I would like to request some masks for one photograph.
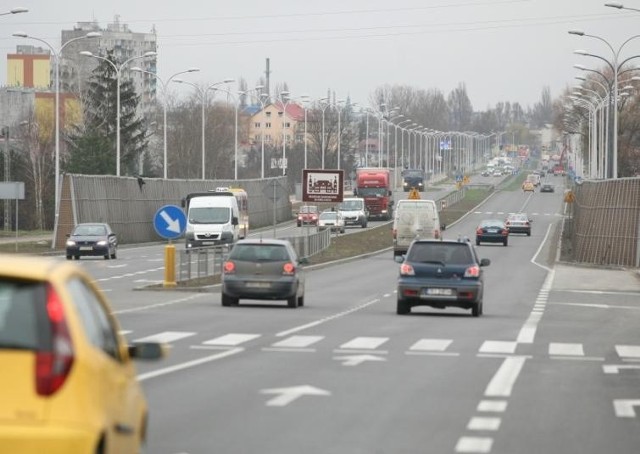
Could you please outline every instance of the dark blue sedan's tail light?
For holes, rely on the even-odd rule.
[[[469,267],[465,270],[464,277],[468,277],[476,278],[480,276],[480,267],[476,265],[474,265]]]
[[[404,263],[403,263],[400,268],[400,275],[403,276],[414,276],[415,272],[412,266],[408,264]]]

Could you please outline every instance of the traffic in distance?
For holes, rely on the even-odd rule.
[[[362,336],[341,344],[326,361],[343,360],[345,369],[370,366],[393,358],[372,345],[380,345],[391,330],[399,340],[427,329],[450,335],[449,340],[430,337],[413,340],[408,353],[446,357],[450,343],[471,341],[470,335],[459,335],[461,324],[492,340],[497,328],[514,314],[523,315],[509,300],[530,282],[514,273],[511,285],[499,277],[521,262],[523,254],[533,254],[550,226],[548,218],[541,220],[540,233],[532,229],[535,212],[551,203],[559,207],[559,199],[519,190],[495,192],[496,206],[505,206],[504,210],[468,214],[470,219],[446,226],[441,222],[437,202],[415,186],[403,198],[404,186],[397,192],[385,188],[380,197],[398,198],[390,210],[391,220],[372,212],[362,191],[327,209],[302,204],[292,223],[304,229],[359,232],[375,219],[386,223],[394,243],[390,251],[324,271],[311,268],[289,241],[249,235],[250,207],[240,202],[246,191],[224,188],[185,196],[185,247],[192,249],[226,244],[233,245],[223,264],[220,284],[196,296],[194,305],[177,306],[167,294],[153,294],[146,310],[137,305],[125,288],[112,293],[123,322],[117,322],[105,297],[84,271],[59,266],[54,258],[0,269],[4,289],[0,298],[0,354],[12,363],[4,390],[20,390],[19,397],[8,391],[2,400],[11,403],[11,412],[35,412],[50,428],[50,432],[20,420],[0,424],[0,446],[19,452],[84,452],[135,452],[146,441],[149,452],[206,452],[255,451],[251,441],[230,436],[238,425],[257,432],[263,452],[298,452],[287,448],[287,436],[265,436],[276,428],[259,415],[267,408],[308,408],[332,434],[339,434],[369,452],[375,447],[361,439],[360,427],[345,435],[314,409],[310,396],[331,396],[329,390],[305,384],[307,368],[322,378],[333,366],[313,360],[300,368],[269,359],[264,364],[257,353],[239,346],[264,337],[265,326],[276,326],[274,345],[262,344],[262,355],[312,355],[314,342],[363,329]],[[410,354],[388,371],[395,377],[398,367],[432,384],[441,395],[458,386],[446,369],[440,370],[440,377],[431,375],[422,365],[406,363]],[[277,395],[263,404],[247,403],[247,392],[233,376],[245,366],[265,371],[256,395]],[[464,424],[443,431],[445,452],[490,452],[464,446],[483,446],[464,434]],[[205,416],[224,412],[224,428],[204,428],[176,422],[181,418],[179,408]],[[388,449],[403,443],[418,447],[425,428],[410,425],[388,440],[374,439]],[[49,395],[30,394],[24,383],[46,383],[47,366],[57,371],[50,380],[58,387]],[[74,264],[101,273],[107,286],[116,269],[97,268],[106,252],[96,249],[97,260],[84,260]],[[496,449],[507,442],[512,429],[503,430],[466,429],[495,441]],[[507,342],[485,341],[482,349],[520,362],[519,356],[510,357]],[[99,382],[105,402],[91,399],[91,413],[76,414],[87,405],[68,405],[69,400],[86,403]],[[122,393],[108,384],[124,373],[130,394],[126,404],[121,400]],[[131,360],[164,358],[167,344],[176,345],[160,366],[138,362],[138,381]],[[486,363],[456,372],[460,378],[486,374]],[[189,349],[178,348],[181,339],[202,335],[209,339]],[[358,402],[343,396],[340,408],[354,418]],[[381,307],[379,298],[361,299],[375,288],[394,302]],[[224,362],[229,355],[252,355],[246,365]],[[301,421],[299,430],[316,443],[313,426]],[[513,170],[541,176],[541,189],[554,174],[540,175],[517,165]],[[214,392],[217,410],[196,401]],[[298,417],[283,413],[271,417],[276,426]],[[406,383],[415,401],[425,384]],[[430,427],[438,424],[442,414],[426,412]],[[457,369],[483,360],[467,358],[455,362]],[[405,405],[413,412],[425,412],[419,400]],[[224,393],[246,401],[241,407],[228,402]],[[141,309],[155,320],[151,324],[134,315]],[[305,309],[287,312],[302,314],[293,318],[280,311],[280,307]],[[119,262],[133,263],[137,259],[120,252]],[[255,373],[248,372],[240,382],[253,383]],[[212,390],[210,376],[226,385]],[[352,317],[354,323],[343,332],[339,326]],[[316,224],[299,214],[316,214]],[[438,384],[441,376],[450,383],[442,389]],[[212,318],[212,302],[221,307]],[[488,314],[480,326],[473,319]],[[373,315],[378,321],[372,325],[364,322]],[[100,372],[100,378],[92,378],[88,370]],[[27,451],[25,435],[35,448]],[[198,392],[185,393],[185,384]],[[76,290],[71,278],[83,284]],[[41,366],[31,369],[32,358]],[[537,448],[518,452],[542,452]],[[515,399],[508,406],[521,406]],[[148,397],[142,396],[140,381]],[[496,248],[494,242],[510,248]]]

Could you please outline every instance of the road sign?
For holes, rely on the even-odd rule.
[[[407,199],[414,200],[420,199],[420,195],[419,191],[415,188],[412,188]]]
[[[321,170],[303,169],[303,179],[302,183],[303,195],[303,202],[329,202],[333,203],[342,202],[343,198],[344,182],[344,171],[339,169],[327,170]]]
[[[186,227],[186,215],[180,207],[172,205],[166,205],[158,209],[153,219],[154,228],[158,235],[166,239],[173,239],[182,235]]]

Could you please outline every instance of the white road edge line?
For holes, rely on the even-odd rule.
[[[236,348],[195,360],[179,364],[165,368],[138,375],[137,378],[139,381],[143,381],[165,375],[197,366],[243,352],[245,348]]]
[[[536,262],[537,258],[548,239],[551,229],[554,225],[553,223],[548,226],[548,227],[544,237],[537,250],[533,257],[532,257],[530,261],[535,265],[548,271],[552,271],[552,268],[542,265]]]
[[[193,295],[187,297],[169,301],[163,303],[159,303],[130,309],[125,309],[112,312],[117,315],[119,314],[123,314],[143,311],[171,305],[186,302],[205,296],[210,295],[206,293],[201,293]]]

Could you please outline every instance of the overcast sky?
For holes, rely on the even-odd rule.
[[[271,59],[272,85],[286,80],[293,96],[305,94],[318,98],[333,90],[339,98],[349,97],[363,105],[369,105],[371,91],[382,84],[402,84],[424,89],[437,88],[447,94],[461,82],[465,83],[474,110],[483,110],[501,101],[519,102],[526,107],[538,101],[544,86],[549,86],[554,99],[566,85],[573,85],[579,70],[572,68],[577,62],[596,69],[602,62],[596,59],[572,54],[575,49],[583,49],[611,60],[614,53],[597,39],[568,35],[567,30],[579,29],[607,40],[617,50],[626,39],[640,32],[640,12],[620,10],[604,6],[605,0],[394,0],[278,0],[177,1],[157,0],[12,0],[11,6],[4,0],[0,12],[19,6],[30,8],[28,13],[0,17],[0,84],[6,83],[6,53],[15,52],[16,44],[38,44],[32,41],[10,37],[14,31],[23,31],[48,41],[57,49],[60,44],[60,30],[72,28],[77,22],[96,20],[103,28],[117,16],[135,32],[149,32],[155,26],[158,39],[158,71],[162,79],[189,67],[198,66],[202,72],[187,76],[195,83],[213,83],[224,79],[244,77],[251,88],[264,73],[266,57]],[[620,55],[624,57],[640,54],[640,38],[625,45]],[[625,0],[625,6],[640,9],[640,0]],[[191,88],[177,85],[173,88],[178,93]]]

